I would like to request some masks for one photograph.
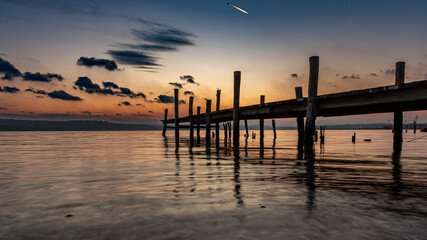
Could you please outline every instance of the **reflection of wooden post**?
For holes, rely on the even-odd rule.
[[[194,128],[193,111],[193,103],[194,97],[192,96],[190,96],[189,101],[189,114],[190,130],[190,146],[193,146],[194,142]]]
[[[199,106],[197,106],[197,128],[196,132],[197,138],[197,144],[200,144],[200,119],[201,107]]]
[[[179,102],[179,89],[174,89],[174,93],[175,109],[175,141],[178,142],[179,140],[179,106],[178,108]]]
[[[216,145],[217,151],[219,148],[219,144],[220,124],[218,120],[215,124],[215,132],[216,136],[215,142],[216,140]],[[218,89],[217,91],[216,98],[216,112],[219,112],[220,108],[220,102],[221,90]]]
[[[206,100],[206,134],[205,138],[206,142],[206,148],[210,148],[211,142],[211,133],[210,129],[211,119],[211,100]]]
[[[223,123],[224,133],[224,144],[226,148],[227,146],[227,139],[228,141],[227,136],[228,136],[227,131],[227,123]]]
[[[275,140],[277,138],[276,129],[276,124],[274,118],[272,121],[272,125],[274,137]]]
[[[163,137],[167,137],[166,136],[167,122],[166,124],[167,119],[168,109],[165,109],[164,117],[163,126],[163,131],[162,133]]]
[[[232,127],[231,126],[231,122],[227,122],[228,129],[228,133],[230,140],[231,143],[231,133]]]
[[[301,153],[302,153],[303,149],[304,135],[304,117],[303,115],[299,115],[298,117],[297,115],[297,120],[298,138],[298,152]],[[302,87],[296,87],[295,90],[296,98],[297,100],[303,98],[302,89]]]
[[[401,150],[402,142],[402,131],[403,119],[403,115],[402,111],[394,111],[394,134],[393,143],[394,149],[395,151],[399,151]],[[395,76],[395,85],[399,87],[399,88],[404,84],[405,72],[405,62],[398,62],[396,63]]]
[[[249,136],[248,129],[248,123],[246,118],[244,121],[246,133],[246,138],[250,137]]]
[[[241,72],[239,71],[235,71],[234,74],[234,92],[233,113],[233,144],[234,154],[235,156],[239,154],[238,149],[239,151],[239,124],[240,118],[239,114],[240,98],[240,90],[241,76]]]
[[[308,97],[306,115],[306,122],[305,131],[304,144],[305,148],[306,158],[310,158],[314,157],[313,146],[313,138],[315,131],[315,122],[317,115],[317,107],[315,99],[317,97],[318,87],[319,65],[319,56],[311,56],[310,59],[309,85],[308,92]]]

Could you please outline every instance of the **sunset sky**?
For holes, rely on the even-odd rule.
[[[229,1],[234,5],[246,10],[248,15],[228,5],[227,1],[205,0],[72,1],[68,0],[0,0],[0,118],[68,120],[75,119],[96,119],[120,122],[157,123],[166,108],[173,114],[172,96],[174,87],[180,87],[180,99],[187,101],[192,93],[195,97],[195,106],[200,105],[203,113],[206,98],[215,100],[216,89],[222,89],[222,108],[229,108],[232,104],[233,71],[242,71],[241,106],[259,103],[259,95],[264,94],[267,102],[294,98],[294,87],[302,86],[306,97],[308,78],[308,58],[314,54],[320,57],[319,94],[324,94],[394,84],[394,68],[397,61],[406,61],[406,83],[427,79],[427,0],[396,1],[392,0],[360,0],[354,1],[332,0],[287,0],[261,1],[251,0]],[[321,124],[386,122],[393,119],[391,114],[319,119]],[[427,112],[405,113],[404,119],[411,122],[417,114],[420,122],[427,122]],[[182,115],[187,114],[188,105],[181,104]],[[293,119],[280,122],[284,125],[295,124]]]

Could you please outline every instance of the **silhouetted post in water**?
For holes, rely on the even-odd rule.
[[[355,144],[356,142],[356,134],[354,131],[354,135],[352,137],[352,143]]]
[[[174,89],[174,93],[175,109],[175,141],[178,142],[179,140],[179,106],[178,108],[179,102],[179,89]]]
[[[248,127],[247,119],[244,120],[244,121],[246,133],[246,138],[250,137],[249,136]]]
[[[298,117],[297,115],[297,120],[298,138],[298,152],[299,158],[302,158],[303,147],[304,139],[304,117],[303,115],[299,115]],[[296,97],[297,101],[303,98],[302,87],[296,87],[295,90]]]
[[[321,126],[320,129],[320,144],[324,144],[325,140],[325,126]]]
[[[260,148],[263,148],[264,146],[264,119],[260,117],[259,121],[260,135]],[[260,104],[261,106],[265,105],[265,95],[260,95]]]
[[[228,132],[230,140],[231,142],[231,133],[232,127],[231,126],[231,122],[227,122],[228,130],[230,132]]]
[[[197,129],[196,133],[197,137],[197,143],[199,146],[200,142],[200,119],[201,107],[199,106],[197,106]]]
[[[234,74],[234,92],[233,113],[233,145],[234,155],[237,156],[239,155],[239,126],[240,118],[239,114],[240,98],[240,90],[241,76],[241,72],[239,71],[235,71]]]
[[[272,125],[274,137],[275,140],[277,138],[276,131],[276,126],[274,118],[272,121]]]
[[[413,124],[413,133],[416,133],[416,121],[414,121]]]
[[[216,131],[215,130],[216,136],[216,145],[217,151],[219,148],[219,136],[220,128],[219,121],[217,121],[215,125]],[[220,102],[221,90],[218,89],[217,91],[216,98],[216,112],[219,112],[220,108]]]
[[[314,158],[313,145],[313,136],[315,132],[315,122],[317,115],[317,105],[315,99],[317,97],[319,69],[319,56],[313,56],[309,58],[310,63],[309,84],[308,93],[308,97],[306,115],[305,138],[304,136],[305,158]]]
[[[193,101],[194,97],[192,96],[190,96],[189,101],[189,114],[190,130],[190,146],[192,147],[194,143],[194,128],[193,111]]]
[[[210,130],[211,118],[211,100],[206,100],[206,134],[205,138],[206,142],[206,148],[210,148],[211,142],[211,134]]]
[[[403,116],[402,111],[394,111],[394,135],[393,142],[394,150],[399,152],[402,146],[402,134]],[[404,82],[405,74],[405,62],[397,62],[396,64],[395,77],[395,85],[399,87],[403,86]]]
[[[163,127],[163,131],[162,133],[163,137],[166,137],[166,133],[167,123],[166,124],[167,119],[168,109],[165,109],[164,118]]]
[[[227,131],[227,123],[223,123],[224,131],[224,144],[226,148],[227,146],[227,139],[228,141],[227,136],[228,136]]]

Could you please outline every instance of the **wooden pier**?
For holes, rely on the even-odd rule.
[[[295,88],[295,99],[265,103],[265,96],[261,95],[259,104],[244,107],[240,107],[240,95],[241,71],[234,72],[234,87],[233,108],[220,110],[220,89],[216,95],[216,111],[211,112],[211,99],[206,100],[206,113],[200,113],[200,106],[197,107],[197,115],[193,116],[193,97],[190,97],[188,116],[179,118],[178,102],[178,89],[175,89],[175,119],[167,119],[168,109],[165,109],[165,114],[163,122],[163,136],[169,124],[174,124],[176,142],[179,142],[179,128],[190,128],[190,146],[194,145],[193,130],[195,124],[197,131],[197,144],[200,144],[200,128],[204,128],[206,132],[205,136],[206,148],[211,148],[211,126],[215,128],[216,148],[219,149],[219,131],[220,123],[224,123],[225,136],[227,136],[227,127],[231,134],[231,120],[233,124],[233,135],[232,139],[234,154],[239,155],[240,120],[245,120],[246,138],[250,137],[246,120],[258,119],[260,126],[260,148],[263,148],[264,124],[264,119],[273,119],[274,133],[275,135],[275,119],[282,118],[293,118],[297,119],[298,139],[298,153],[303,151],[306,159],[313,158],[313,139],[315,131],[315,121],[318,116],[325,117],[394,112],[394,151],[400,151],[402,143],[402,116],[404,111],[410,111],[427,110],[427,80],[408,83],[404,84],[405,74],[405,62],[396,62],[395,81],[394,85],[323,95],[318,95],[319,57],[313,55],[310,59],[310,66],[308,90],[308,97],[302,97],[302,87]],[[190,126],[180,125],[182,123],[190,123]],[[304,128],[304,116],[306,120]]]

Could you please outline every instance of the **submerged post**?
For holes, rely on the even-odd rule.
[[[400,151],[402,146],[402,131],[403,119],[403,115],[402,111],[398,110],[394,112],[394,136],[393,141],[394,151]],[[399,87],[399,88],[404,84],[405,72],[405,62],[397,62],[396,64],[395,77],[395,85]]]
[[[193,111],[193,103],[194,97],[192,96],[190,96],[189,101],[189,114],[190,130],[190,146],[193,146],[194,142],[194,128]]]
[[[299,115],[298,117],[297,115],[297,121],[298,139],[298,152],[301,153],[302,153],[303,149],[304,135],[304,117],[303,115]],[[302,87],[296,87],[295,90],[296,97],[297,101],[303,98]]]
[[[228,135],[230,139],[230,144],[231,142],[231,133],[232,127],[231,126],[231,122],[227,122],[228,130]]]
[[[211,100],[206,100],[206,133],[205,137],[206,143],[206,148],[210,148],[211,142],[211,132],[210,128],[211,120]]]
[[[179,106],[178,108],[179,102],[179,89],[174,89],[174,93],[175,111],[175,141],[178,142],[179,140]]]
[[[277,138],[276,129],[276,124],[274,118],[272,121],[272,125],[274,137],[275,140]]]
[[[261,116],[259,120],[260,137],[260,149],[262,150],[264,146],[264,120]],[[260,104],[262,107],[265,103],[265,95],[260,95]]]
[[[224,133],[224,144],[226,148],[227,146],[227,139],[228,141],[227,136],[228,136],[227,133],[227,123],[223,123]]]
[[[197,128],[196,132],[197,138],[197,143],[199,146],[200,142],[200,119],[201,107],[199,106],[197,106]]]
[[[234,92],[233,113],[233,146],[234,154],[235,156],[239,154],[238,149],[239,151],[239,124],[240,118],[239,114],[240,96],[241,71],[235,71],[234,74]]]
[[[218,120],[215,124],[215,134],[216,140],[215,138],[216,144],[217,151],[219,148],[219,144],[220,124]],[[217,90],[216,99],[216,112],[219,112],[220,108],[220,102],[221,90],[219,89]]]
[[[250,137],[249,136],[248,127],[248,123],[246,118],[244,121],[246,133],[246,138]]]
[[[319,63],[319,56],[313,56],[309,58],[310,65],[309,80],[308,97],[306,115],[305,138],[304,136],[305,157],[309,159],[314,158],[313,145],[313,138],[315,131],[315,122],[317,115],[317,107],[315,99],[316,99],[318,90]]]
[[[164,118],[163,125],[163,129],[162,136],[165,137],[166,137],[167,121],[166,123],[167,119],[168,109],[165,109]]]

